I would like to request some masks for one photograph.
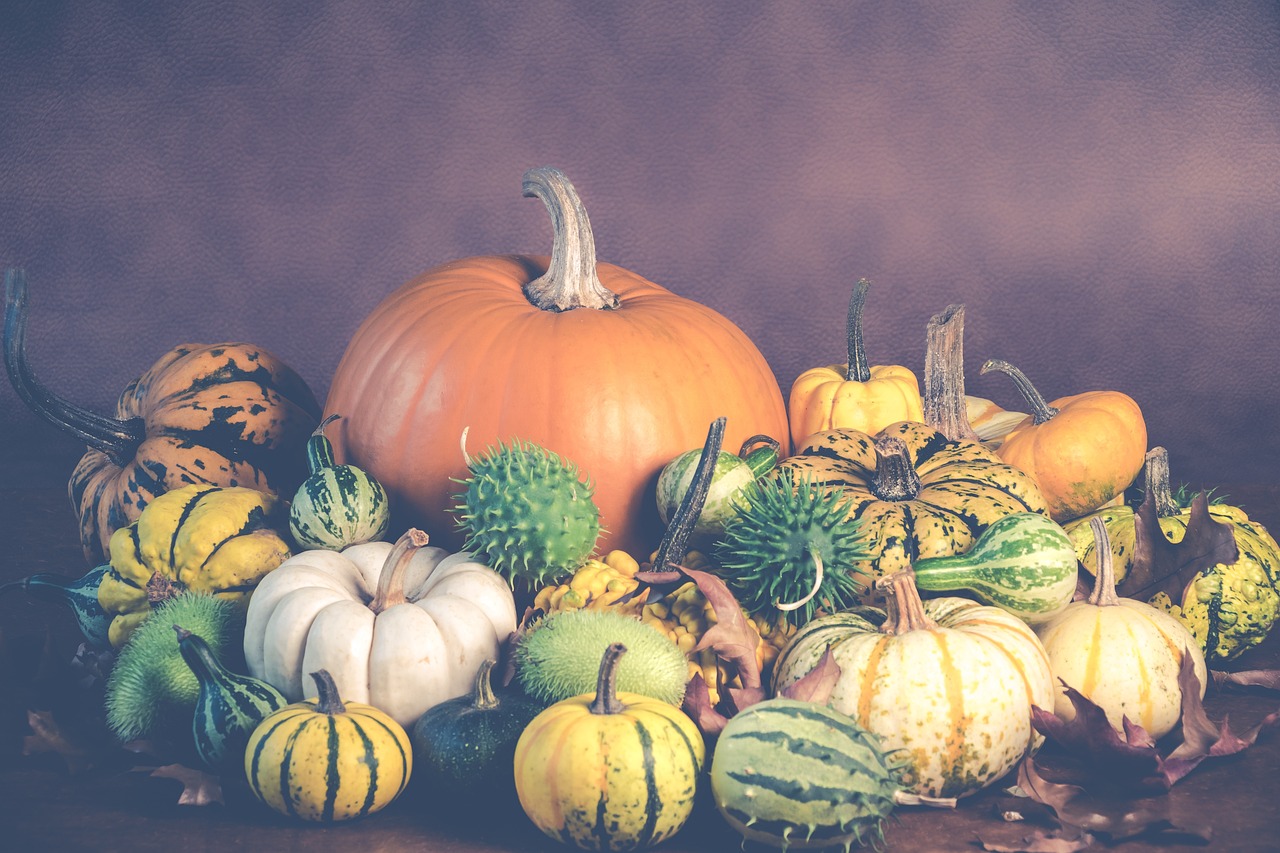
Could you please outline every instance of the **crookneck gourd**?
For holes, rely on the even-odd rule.
[[[1046,512],[1046,503],[1029,475],[1001,461],[994,452],[973,441],[953,441],[924,424],[905,422],[891,425],[875,435],[849,430],[833,430],[813,435],[795,454],[782,462],[776,470],[830,489],[839,489],[850,505],[850,515],[861,520],[861,534],[868,556],[845,568],[859,573],[866,582],[908,567],[915,559],[959,554],[967,550],[986,528],[1000,518],[1017,512]]]
[[[133,522],[150,502],[166,491],[194,483],[244,487],[290,495],[306,475],[302,450],[318,419],[319,405],[304,380],[276,356],[262,348],[248,343],[185,344],[172,349],[122,391],[114,418],[97,414],[58,397],[36,378],[26,359],[27,287],[22,271],[10,270],[6,274],[4,357],[9,377],[18,394],[35,413],[88,446],[69,480],[69,494],[80,521],[81,542],[87,559],[96,565],[109,556],[112,532]]]
[[[197,484],[169,491],[154,499],[131,525],[118,529],[113,536],[110,568],[98,586],[98,599],[104,611],[113,619],[107,633],[112,647],[121,647],[154,606],[184,591],[211,595],[247,606],[249,595],[261,579],[291,556],[286,537],[287,522],[281,501],[276,496],[246,488]]]

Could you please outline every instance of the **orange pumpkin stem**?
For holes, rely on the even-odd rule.
[[[622,713],[627,706],[618,699],[616,686],[618,665],[622,656],[627,650],[623,644],[614,642],[605,650],[599,670],[595,697],[589,706],[590,713],[601,715]]]
[[[921,482],[915,469],[910,460],[906,443],[899,438],[892,436],[883,436],[876,439],[874,447],[877,455],[876,474],[870,489],[882,501],[904,501],[914,499],[921,489]]]
[[[524,294],[531,304],[542,310],[561,312],[581,308],[611,310],[620,307],[619,296],[604,286],[598,277],[594,239],[587,214],[576,191],[563,173],[551,166],[528,170],[523,177],[522,189],[524,197],[536,197],[543,201],[550,215],[553,228],[553,245],[548,269],[542,276],[524,286]]]
[[[972,427],[968,417],[965,401],[963,350],[964,304],[953,304],[931,318],[927,326],[927,344],[925,360],[925,393],[923,403],[925,422],[931,427],[953,441],[964,440],[979,441],[979,437]]]
[[[416,528],[411,528],[399,538],[389,553],[382,567],[375,597],[368,607],[375,613],[380,613],[390,607],[406,603],[407,599],[404,590],[404,576],[409,562],[417,550],[427,545],[429,538],[425,532]]]
[[[848,381],[867,382],[871,379],[870,367],[865,351],[862,317],[870,282],[865,278],[859,280],[854,286],[849,303],[846,326],[847,344],[847,356],[846,377]]]
[[[346,707],[340,696],[338,689],[331,675],[327,670],[322,669],[310,674],[317,685],[317,698],[316,711],[321,714],[332,715],[337,715],[346,713]]]
[[[1119,598],[1116,592],[1116,585],[1113,556],[1105,523],[1103,519],[1095,516],[1090,519],[1090,527],[1094,537],[1097,571],[1094,586],[1087,600],[1090,604],[1098,606],[1115,606],[1119,604]]]
[[[1179,514],[1180,508],[1174,499],[1170,485],[1170,477],[1168,456],[1165,448],[1158,446],[1150,449],[1146,454],[1144,466],[1144,487],[1146,494],[1151,495],[1158,518],[1166,518]]]
[[[11,268],[5,272],[4,362],[11,383],[18,395],[34,413],[89,447],[104,453],[116,466],[123,466],[130,460],[146,436],[145,422],[141,416],[125,420],[103,416],[73,404],[57,396],[36,379],[27,361],[25,346],[25,335],[27,320],[27,285],[24,270]]]
[[[1021,370],[1005,361],[997,359],[990,359],[982,367],[980,372],[984,375],[992,371],[996,371],[1006,374],[1014,382],[1015,386],[1031,411],[1034,425],[1039,425],[1047,422],[1059,413],[1059,409],[1050,406]]]
[[[908,568],[879,579],[875,587],[887,596],[886,608],[889,615],[879,630],[883,633],[896,636],[912,631],[937,629],[939,624],[927,614],[915,582],[915,572]]]

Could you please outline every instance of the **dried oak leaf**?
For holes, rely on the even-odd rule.
[[[695,723],[704,736],[712,737],[721,733],[729,718],[711,703],[708,687],[701,673],[696,673],[688,682],[681,708]]]
[[[78,744],[64,732],[50,712],[27,710],[27,720],[32,733],[23,739],[22,755],[28,756],[45,753],[54,753],[60,756],[65,762],[69,772],[73,775],[80,773],[93,767],[96,761],[91,751]]]
[[[1273,669],[1269,670],[1251,670],[1235,672],[1209,671],[1215,687],[1222,688],[1230,686],[1249,687],[1260,687],[1272,690],[1280,690],[1280,669]]]
[[[187,805],[202,806],[224,803],[221,783],[218,776],[180,764],[171,764],[155,768],[136,768],[140,771],[151,770],[150,777],[174,779],[182,783],[183,789],[178,800],[178,805]]]
[[[1209,513],[1207,494],[1200,491],[1192,501],[1185,533],[1178,543],[1171,542],[1164,534],[1160,526],[1152,495],[1148,494],[1134,513],[1135,533],[1134,557],[1129,573],[1117,587],[1117,592],[1122,596],[1146,601],[1159,592],[1165,592],[1173,602],[1180,602],[1186,587],[1198,573],[1220,563],[1229,565],[1237,561],[1239,554],[1232,525],[1213,519]]]
[[[786,698],[826,705],[843,671],[835,661],[829,645],[812,670],[780,691],[780,695]]]
[[[1075,717],[1070,721],[1064,721],[1051,711],[1036,706],[1032,707],[1032,724],[1041,734],[1063,747],[1077,768],[1074,774],[1082,781],[1101,778],[1118,787],[1139,787],[1157,771],[1159,755],[1149,734],[1142,727],[1124,718],[1123,723],[1125,732],[1123,736],[1113,728],[1103,710],[1076,690],[1064,684],[1065,693],[1075,709]]]

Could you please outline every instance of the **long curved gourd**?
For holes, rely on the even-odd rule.
[[[604,530],[599,549],[647,554],[662,531],[652,494],[654,478],[671,459],[702,442],[707,422],[727,416],[726,444],[736,447],[753,435],[787,435],[786,409],[774,373],[749,338],[726,317],[619,267],[596,262],[594,241],[585,209],[567,178],[556,169],[540,168],[525,173],[524,192],[546,203],[555,233],[550,257],[515,255],[467,258],[435,268],[393,292],[365,319],[348,345],[331,384],[325,411],[343,413],[344,419],[331,434],[339,461],[358,465],[380,481],[392,499],[394,527],[420,525],[448,547],[461,545],[449,512],[458,480],[468,474],[457,440],[467,426],[471,442],[483,447],[517,439],[538,444],[574,462],[593,481]]]
[[[442,548],[427,547],[427,535],[413,528],[394,543],[374,542],[353,546],[341,552],[314,550],[298,554],[273,571],[256,590],[247,613],[243,648],[249,673],[275,686],[292,702],[303,699],[306,674],[322,669],[328,671],[346,698],[380,708],[407,728],[433,705],[469,693],[482,662],[497,657],[500,645],[517,626],[513,595],[505,579],[464,552],[449,554]]]
[[[151,501],[167,491],[195,483],[243,487],[290,495],[306,474],[301,451],[318,420],[319,406],[304,380],[270,351],[248,343],[185,344],[172,349],[122,391],[114,418],[100,415],[61,399],[36,379],[26,359],[27,285],[21,270],[6,271],[4,356],[9,378],[19,396],[37,415],[88,445],[69,481],[69,494],[79,519],[82,545],[87,559],[96,565],[107,560],[113,531],[131,524]]]

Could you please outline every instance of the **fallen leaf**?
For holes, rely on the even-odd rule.
[[[152,769],[151,777],[173,779],[182,783],[183,789],[178,800],[178,805],[188,805],[201,806],[224,803],[221,783],[219,777],[181,764],[171,764]],[[144,770],[150,768],[138,768]]]
[[[695,723],[705,737],[714,737],[722,730],[729,719],[712,705],[708,687],[701,673],[696,673],[688,682],[681,708]]]
[[[761,672],[756,657],[756,650],[760,641],[759,633],[748,620],[740,605],[722,579],[707,572],[677,566],[676,570],[694,582],[714,611],[717,623],[706,631],[694,651],[712,650],[716,656],[736,669],[743,688],[753,689],[762,687]]]
[[[22,754],[26,756],[47,753],[57,754],[65,761],[68,771],[73,775],[80,773],[92,767],[95,762],[90,751],[79,745],[66,735],[50,712],[27,710],[27,720],[32,733],[23,739]]]
[[[812,670],[783,689],[779,694],[786,698],[826,705],[829,700],[832,692],[842,673],[841,669],[835,661],[830,645]]]
[[[1038,830],[1012,843],[997,843],[979,839],[983,850],[999,853],[1071,853],[1086,849],[1093,845],[1095,839],[1091,834],[1078,828],[1057,830]]]
[[[1129,573],[1117,587],[1118,594],[1145,602],[1159,592],[1165,592],[1173,602],[1181,602],[1184,589],[1198,573],[1220,563],[1230,565],[1238,560],[1239,554],[1232,525],[1214,520],[1209,514],[1207,494],[1201,492],[1192,500],[1186,528],[1182,539],[1176,543],[1169,541],[1160,527],[1153,496],[1149,493],[1134,513],[1135,533],[1134,557]]]
[[[1274,690],[1280,690],[1280,669],[1272,669],[1270,670],[1250,670],[1231,673],[1219,671],[1209,671],[1215,686],[1219,688],[1230,686],[1250,687],[1254,686]]]
[[[1065,685],[1065,693],[1075,709],[1075,717],[1069,722],[1062,720],[1051,711],[1036,706],[1032,707],[1032,723],[1036,730],[1061,746],[1076,769],[1072,775],[1079,781],[1101,778],[1117,788],[1142,787],[1157,769],[1159,755],[1151,738],[1142,727],[1124,719],[1125,736],[1115,730],[1102,709],[1073,688]]]

